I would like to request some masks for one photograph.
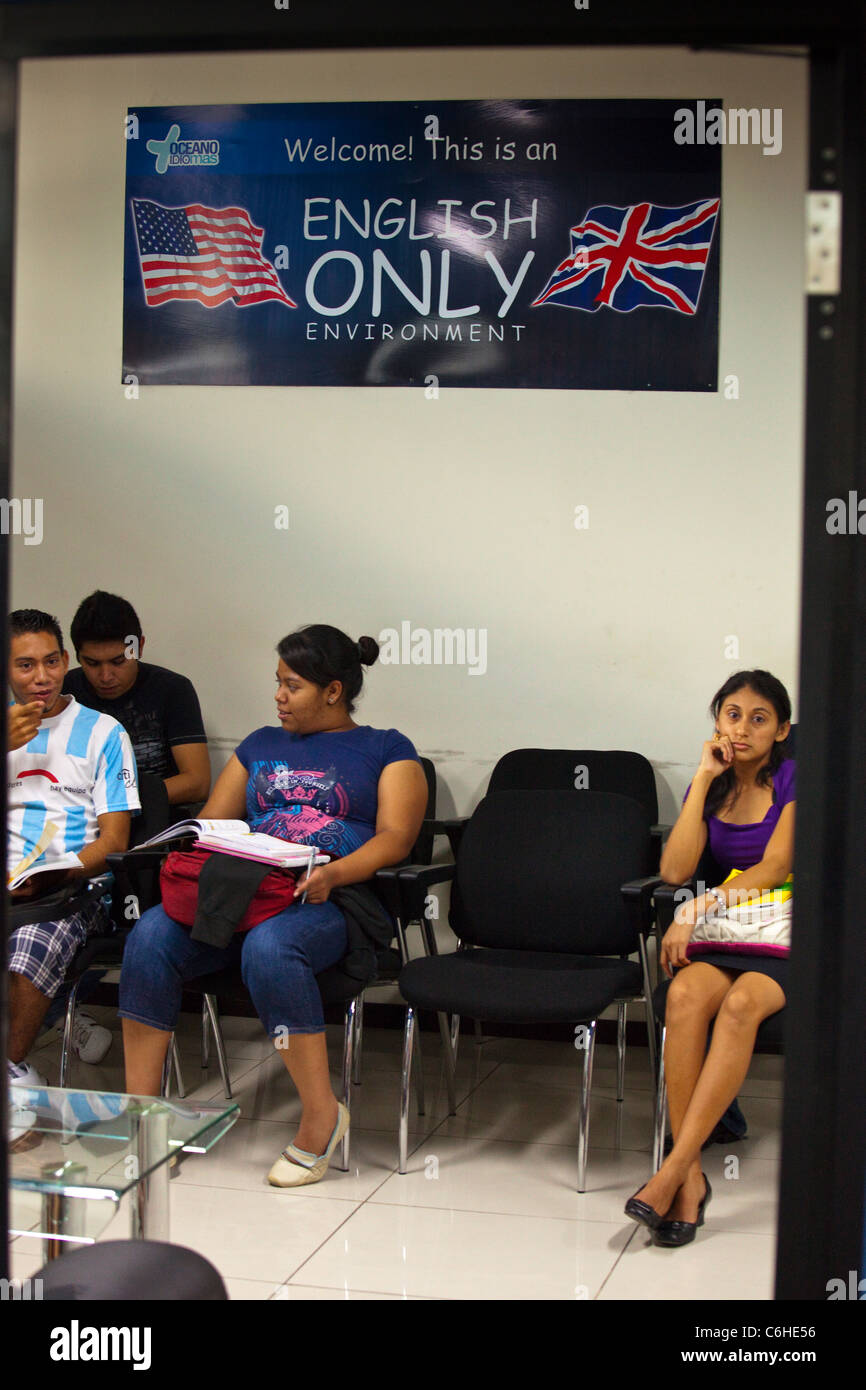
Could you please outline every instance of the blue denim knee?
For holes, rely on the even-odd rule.
[[[341,959],[346,953],[346,924],[342,913],[330,901],[318,904],[296,903],[246,933],[241,956],[242,975],[268,1035],[277,1036],[294,1033],[317,1033],[325,1029],[321,999],[315,976]]]
[[[287,1033],[315,1033],[324,1030],[321,998],[314,976],[340,960],[346,954],[346,926],[342,913],[330,902],[318,904],[296,903],[243,934],[237,933],[228,947],[220,948],[193,941],[188,930],[171,919],[161,905],[144,912],[131,933],[125,949],[120,985],[119,1015],[168,1032],[175,1028],[185,981],[240,962],[244,979],[262,1022],[271,1037]]]

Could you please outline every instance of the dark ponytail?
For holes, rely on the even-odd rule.
[[[769,672],[759,669],[738,672],[731,676],[717,692],[711,703],[710,710],[713,720],[717,720],[728,697],[748,686],[772,705],[780,724],[790,721],[792,709],[790,699],[784,685]],[[715,813],[726,801],[735,787],[735,777],[733,767],[729,767],[723,774],[714,780],[707,794],[704,810],[707,815]],[[774,743],[768,761],[758,772],[755,783],[760,786],[769,786],[776,771],[787,756],[787,739]]]
[[[324,688],[335,679],[342,684],[347,713],[353,714],[355,698],[360,694],[363,683],[362,665],[369,666],[375,663],[379,654],[379,646],[375,639],[364,635],[356,643],[339,629],[329,625],[311,625],[294,632],[282,639],[276,649],[281,660],[302,678]]]

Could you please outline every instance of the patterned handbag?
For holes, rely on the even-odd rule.
[[[784,883],[775,889],[764,891],[753,901],[719,907],[718,912],[710,915],[702,914],[698,917],[686,953],[691,958],[700,958],[701,953],[724,951],[741,954],[769,955],[784,958],[790,954],[793,881],[793,874]],[[734,869],[723,882],[727,885],[744,871]]]

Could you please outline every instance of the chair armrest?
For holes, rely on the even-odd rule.
[[[658,888],[664,882],[657,874],[630,881],[621,886],[621,892],[637,929],[643,935],[649,935],[653,928],[653,910],[654,895]]]
[[[463,832],[468,821],[467,817],[440,819],[431,819],[423,821],[422,832],[434,835],[445,835],[448,839],[452,854],[456,857],[457,851]]]
[[[9,899],[7,905],[8,922],[10,930],[63,918],[72,911],[77,912],[90,900],[101,897],[105,890],[100,878],[70,880],[52,893],[39,898]]]
[[[434,884],[453,880],[455,865],[452,863],[436,865],[410,865],[397,870],[402,908],[401,916],[404,922],[424,920],[425,902],[428,888]]]
[[[130,850],[106,855],[107,862],[115,871],[121,869],[128,874],[132,875],[141,870],[151,870],[158,867],[169,851],[166,847],[154,847]]]

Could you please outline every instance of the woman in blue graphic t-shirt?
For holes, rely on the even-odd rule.
[[[427,783],[412,743],[397,731],[358,726],[351,717],[363,682],[362,666],[375,663],[380,648],[371,636],[356,642],[334,627],[316,624],[291,634],[278,644],[276,705],[280,727],[259,728],[241,743],[220,776],[201,816],[216,819],[246,819],[253,830],[317,847],[332,858],[297,883],[298,901],[234,939],[226,949],[192,941],[188,930],[171,919],[160,905],[144,913],[131,933],[124,955],[121,990],[127,1089],[132,1094],[158,1094],[167,1045],[179,1011],[183,981],[241,960],[244,977],[258,1012],[298,1090],[304,1108],[295,1138],[274,1163],[267,1178],[274,1186],[299,1187],[322,1178],[333,1150],[348,1128],[348,1113],[331,1088],[321,1001],[315,975],[341,960],[347,950],[345,918],[329,897],[335,888],[368,880],[381,868],[405,859],[419,833],[427,802]]]
[[[755,670],[736,673],[720,688],[711,704],[716,732],[703,746],[702,757],[662,856],[660,872],[668,883],[684,883],[693,875],[707,844],[724,878],[734,869],[743,871],[732,883],[722,882],[697,898],[680,905],[661,943],[660,963],[669,976],[677,969],[667,994],[665,1064],[674,1147],[658,1171],[626,1204],[626,1213],[652,1231],[654,1244],[677,1247],[693,1240],[712,1192],[701,1167],[700,1148],[739,1090],[750,1064],[757,1028],[763,1019],[785,1007],[788,959],[778,947],[760,955],[752,948],[724,951],[689,942],[699,914],[713,916],[745,890],[768,891],[786,882],[793,863],[796,768],[785,747],[790,729],[791,703],[784,686],[767,671]],[[714,1020],[712,1044],[706,1053],[709,1024]]]

